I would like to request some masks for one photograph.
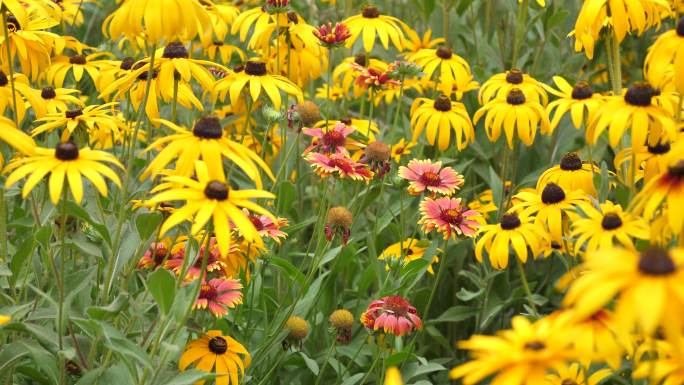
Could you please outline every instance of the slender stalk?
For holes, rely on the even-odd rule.
[[[5,188],[3,184],[0,187],[0,261],[6,262],[8,257],[8,243],[6,214]]]
[[[449,15],[449,0],[442,0],[443,26],[443,36],[445,40],[445,43],[448,47],[449,43],[449,20],[450,22]]]
[[[178,77],[174,74],[173,92],[172,113],[172,121],[178,125],[177,109],[178,89],[179,85],[179,81]]]
[[[533,316],[538,319],[540,316],[537,310],[533,300],[532,293],[530,289],[522,263],[516,256],[514,259],[516,260],[521,280],[525,292],[527,297],[528,303],[531,309]]]
[[[428,316],[428,312],[429,310],[437,290],[437,288],[445,270],[447,270],[446,260],[448,241],[448,237],[444,242],[444,256],[440,264],[439,269],[425,307],[421,315],[425,320]]]
[[[335,341],[333,340],[326,354],[324,361],[317,377],[314,385],[319,385],[322,379],[323,379],[323,375],[328,365],[328,361],[332,353],[335,348]]]
[[[286,355],[287,351],[283,350],[279,355],[279,356],[275,364],[266,374],[264,377],[257,385],[262,385],[267,383],[267,381],[280,366],[282,362]]]
[[[65,296],[64,283],[64,279],[66,259],[66,235],[67,219],[66,208],[68,189],[64,186],[61,203],[61,209],[59,226],[60,254],[60,268],[59,279],[56,279],[58,286],[58,294],[59,298],[58,307],[58,321],[57,319],[58,345],[61,352],[64,348],[64,343],[63,338],[65,329],[64,326],[64,300]],[[59,360],[60,362],[60,384],[66,384],[66,362],[64,357],[60,354]]]
[[[403,96],[404,88],[405,75],[402,75],[400,79],[400,88],[397,103],[397,107],[395,111],[395,113],[392,124],[392,131],[393,133],[396,128],[400,115],[403,104],[402,101]]]
[[[511,67],[516,67],[520,52],[520,47],[524,39],[526,31],[527,15],[528,17],[529,0],[522,0],[522,3],[519,4],[518,9],[516,20],[515,32],[513,46],[513,50],[511,60]]]
[[[333,50],[331,46],[328,49],[328,63],[327,78],[326,102],[325,100],[326,105],[325,124],[324,129],[327,130],[328,128],[331,105],[330,95],[332,86],[333,86],[332,73],[333,68],[332,55]]]
[[[13,110],[13,116],[16,127],[20,129],[18,116],[17,113],[17,102],[15,85],[14,78],[14,63],[11,52],[11,43],[9,37],[9,32],[7,24],[8,11],[4,6],[3,9],[2,17],[3,25],[3,31],[6,49],[8,70],[9,74],[9,78],[11,89],[12,94]]]
[[[620,48],[618,38],[614,31],[611,29],[609,33],[610,37],[606,40],[606,44],[608,63],[609,74],[614,95],[620,95],[622,91],[622,82],[621,59]]]
[[[370,96],[369,101],[370,105],[369,108],[368,123],[367,132],[370,133],[374,114],[374,107],[375,105],[374,100],[375,92],[375,88],[371,87],[370,90]]]

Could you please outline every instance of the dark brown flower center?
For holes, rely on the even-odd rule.
[[[675,272],[676,268],[675,264],[667,250],[656,246],[647,249],[641,252],[638,265],[639,270],[642,274],[659,276],[671,274]]]
[[[520,105],[525,103],[526,99],[524,94],[521,90],[517,88],[512,88],[509,92],[506,99],[507,103],[513,105]]]
[[[129,70],[130,70],[135,62],[135,59],[131,57],[126,57],[121,61],[120,68],[120,69],[128,71]]]
[[[288,21],[294,24],[298,24],[299,20],[297,15],[296,12],[292,11],[290,11],[286,13]]]
[[[440,219],[452,225],[456,226],[461,224],[463,220],[462,213],[460,210],[456,209],[446,209],[448,210],[443,210],[440,215]]]
[[[211,285],[207,284],[201,284],[200,289],[199,298],[204,299],[211,300],[215,300],[217,296],[218,293],[215,287]]]
[[[41,98],[46,99],[52,99],[56,97],[56,93],[54,88],[50,86],[46,87],[41,90]]]
[[[149,71],[144,71],[136,78],[139,80],[145,81],[147,80]],[[144,66],[146,64],[142,62],[137,62],[130,68],[133,70],[137,70]],[[156,78],[158,74],[158,69],[157,71],[156,69],[152,71],[152,79]]]
[[[69,61],[71,64],[75,64],[82,65],[86,64],[87,60],[86,61],[86,56],[81,54],[82,55],[74,55],[70,57]]]
[[[206,116],[197,120],[193,128],[193,135],[200,138],[205,139],[220,139],[223,135],[223,129],[217,116]]]
[[[215,180],[208,182],[205,188],[204,193],[207,198],[222,201],[227,199],[229,194],[228,187],[225,183]]]
[[[79,156],[79,150],[75,143],[70,141],[66,142],[60,143],[55,147],[55,158],[65,161],[76,160]]]
[[[352,119],[350,118],[343,118],[345,119],[340,119],[339,121],[344,124],[348,126],[352,124]]]
[[[668,167],[668,172],[669,176],[673,178],[678,179],[684,178],[684,160],[679,160],[675,165]]]
[[[452,49],[446,46],[442,45],[443,46],[439,46],[436,50],[436,55],[441,58],[446,60],[450,59],[453,55],[453,53]]]
[[[649,154],[660,155],[665,154],[669,152],[671,147],[671,145],[668,141],[664,143],[659,143],[654,146],[647,145],[649,146],[647,146]]]
[[[245,69],[245,73],[249,75],[261,76],[265,75],[267,71],[266,68],[266,64],[263,62],[252,61],[248,61],[246,64]]]
[[[224,354],[227,350],[227,343],[225,339],[219,336],[215,337],[213,337],[209,342],[209,346],[208,346],[210,351],[215,354],[220,355]]]
[[[541,199],[544,204],[555,204],[560,202],[565,199],[565,193],[561,187],[554,183],[548,183],[544,188],[541,195]]]
[[[364,67],[367,66],[367,58],[366,54],[362,53],[359,53],[354,56],[354,62],[359,65]]]
[[[683,37],[684,37],[684,16],[682,16],[679,20],[676,27],[676,32],[678,36]]]
[[[522,71],[519,70],[514,68],[509,71],[507,71],[506,76],[506,81],[511,84],[521,84],[523,81],[523,75]]]
[[[501,228],[505,230],[512,230],[518,228],[521,224],[521,222],[518,216],[518,215],[512,213],[510,214],[504,214],[501,219],[500,224]]]
[[[440,178],[439,174],[430,171],[426,171],[419,178],[420,182],[427,186],[439,186],[441,182],[441,178]]]
[[[546,346],[543,342],[539,341],[529,341],[531,342],[527,342],[524,346],[525,349],[529,350],[538,351],[542,350],[546,348]]]
[[[14,15],[10,13],[7,17],[7,25],[8,29],[10,32],[14,32],[21,29],[21,27],[18,21]]]
[[[362,15],[365,18],[377,18],[381,15],[377,7],[373,5],[367,5],[363,8]]]
[[[638,82],[628,89],[624,96],[624,99],[628,104],[636,106],[647,106],[651,105],[651,98],[657,94],[653,87],[649,84],[645,82]]]
[[[399,296],[392,296],[384,298],[384,304],[383,309],[393,313],[398,316],[406,316],[409,311],[409,304],[406,300]]]
[[[568,153],[563,156],[560,162],[560,169],[567,171],[574,171],[582,169],[582,161],[577,153]]]
[[[65,113],[65,117],[69,119],[73,119],[79,116],[83,115],[83,110],[79,108],[75,109],[67,110]]]
[[[578,385],[577,382],[571,379],[563,379],[561,383],[561,385]]]
[[[224,42],[220,41],[213,41],[213,45],[218,46],[223,46],[224,44]]]
[[[334,130],[324,132],[322,140],[324,145],[330,147],[337,147],[344,146],[345,142],[345,137],[340,131]]]
[[[602,220],[601,225],[604,230],[613,230],[618,228],[621,227],[623,223],[619,215],[615,213],[608,213],[604,215]]]
[[[5,86],[9,83],[7,75],[4,72],[0,71],[0,87],[4,87]]]
[[[573,87],[572,94],[572,98],[578,100],[582,100],[590,98],[593,96],[593,90],[590,85],[586,82],[580,81]]]
[[[177,42],[172,42],[165,46],[162,56],[164,58],[172,59],[179,58],[188,58],[189,56],[188,52],[185,46],[181,42],[175,41]]]
[[[450,111],[452,106],[451,101],[446,95],[442,94],[436,98],[433,105],[436,110],[444,112],[449,111]]]

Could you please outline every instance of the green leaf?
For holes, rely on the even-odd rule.
[[[161,213],[157,212],[141,213],[135,218],[135,222],[136,228],[141,240],[145,241],[151,237],[155,232],[162,221],[162,217]]]
[[[459,322],[468,319],[472,317],[478,313],[477,309],[467,306],[453,306],[447,310],[438,317],[427,322],[431,323],[452,322]]]
[[[296,281],[301,286],[304,282],[305,276],[293,265],[288,260],[278,257],[274,256],[269,259],[270,264],[282,270],[291,281]]]
[[[197,370],[193,369],[181,373],[169,381],[164,381],[163,384],[166,385],[191,385],[199,381],[200,381],[215,377],[215,373],[210,373],[204,372]]]
[[[128,296],[120,295],[115,298],[113,302],[108,305],[104,306],[91,306],[86,309],[87,314],[91,317],[97,319],[102,320],[109,319],[119,314],[119,312],[127,306],[129,298]]]
[[[304,352],[300,352],[300,354],[306,365],[312,372],[316,377],[319,373],[319,367],[317,362],[306,355]]]
[[[148,276],[148,288],[163,314],[167,314],[173,303],[176,290],[174,276],[169,271],[160,268]]]
[[[85,221],[90,224],[107,243],[107,244],[111,245],[111,239],[110,230],[104,225],[92,219],[88,212],[80,206],[71,201],[67,201],[66,206],[66,213],[73,216],[77,217]]]

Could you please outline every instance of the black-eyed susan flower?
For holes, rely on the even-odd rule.
[[[636,330],[647,335],[653,335],[658,329],[671,341],[680,340],[684,324],[684,249],[678,248],[668,250],[657,247],[650,247],[640,252],[633,250],[616,248],[602,249],[586,254],[582,267],[585,271],[571,286],[563,301],[564,306],[572,306],[580,317],[588,317],[600,310],[616,297],[615,310],[616,331],[626,336]]]
[[[16,59],[22,68],[22,72],[33,80],[37,79],[50,64],[50,52],[62,38],[58,35],[48,31],[48,29],[58,24],[58,22],[37,11],[28,9],[24,17],[13,14],[7,14],[7,23],[9,43],[4,39],[4,35],[0,37],[0,60],[2,64],[2,69],[5,73],[9,73],[8,63],[15,62],[9,60],[7,46],[9,44],[11,58]]]
[[[600,169],[596,166],[582,160],[577,153],[572,152],[564,155],[558,165],[547,169],[539,178],[537,184],[537,189],[541,189],[550,182],[557,184],[565,190],[581,190],[590,195],[595,196],[597,193],[594,184],[593,178],[594,174],[600,174]]]
[[[633,160],[638,164],[635,177],[630,173],[625,177],[629,186],[643,179],[646,184],[659,175],[667,171],[669,154],[672,146],[669,142],[662,142],[655,145],[639,146],[638,150],[628,146],[615,155],[614,162],[615,167],[618,171],[624,168],[631,169],[631,163]]]
[[[144,32],[145,38],[150,42],[158,42],[162,40],[171,41],[179,39],[192,40],[205,26],[209,26],[211,21],[208,11],[204,8],[199,0],[174,0],[170,1],[162,0],[126,0],[104,20],[103,29],[108,32],[110,38],[115,39],[125,36],[132,40]]]
[[[550,385],[567,385],[571,384],[582,385],[597,385],[613,373],[611,370],[606,368],[597,370],[589,375],[585,368],[580,366],[578,363],[572,363],[557,367],[551,374],[546,376],[547,384]]]
[[[467,111],[465,107],[462,103],[452,101],[446,96],[442,94],[434,100],[426,98],[416,98],[411,108],[411,127],[413,131],[412,141],[417,141],[421,134],[425,131],[427,141],[432,145],[438,142],[438,148],[442,151],[446,150],[451,142],[452,131],[453,131],[456,148],[460,151],[466,148],[468,144],[473,142],[475,138],[474,128]]]
[[[473,237],[481,225],[476,219],[481,215],[473,210],[468,210],[466,206],[461,202],[461,198],[456,198],[442,197],[437,199],[425,198],[420,204],[420,209],[421,217],[417,223],[421,225],[424,232],[428,233],[435,229],[438,233],[442,233],[445,240],[463,235],[467,237]]]
[[[397,163],[401,163],[401,157],[406,156],[411,154],[411,149],[416,146],[416,142],[412,141],[406,141],[403,137],[398,142],[391,146],[391,151],[393,160]]]
[[[681,346],[677,344],[662,340],[645,340],[637,350],[635,356],[636,367],[632,374],[633,378],[638,380],[645,379],[661,384],[679,384],[684,383],[684,353]]]
[[[366,52],[372,52],[375,42],[377,36],[385,49],[389,49],[389,45],[390,41],[398,51],[402,51],[405,38],[402,28],[403,22],[396,18],[391,16],[381,14],[377,6],[369,4],[365,6],[360,14],[352,16],[342,21],[349,29],[351,36],[345,45],[350,49],[360,36],[363,42],[363,47]]]
[[[276,75],[268,73],[264,62],[250,60],[245,65],[243,70],[226,77],[216,82],[213,92],[222,99],[226,98],[227,93],[233,106],[237,104],[243,90],[251,96],[252,101],[257,101],[262,92],[266,94],[273,105],[275,109],[280,109],[282,99],[280,91],[293,96],[300,102],[303,101],[303,96],[301,91],[298,86],[284,76]]]
[[[82,108],[86,107],[83,101],[78,97],[79,91],[75,89],[63,88],[55,88],[51,86],[47,86],[40,89],[27,88],[20,86],[16,88],[23,95],[38,119],[43,118],[48,114],[58,114],[69,110],[71,106]]]
[[[522,143],[528,146],[532,145],[539,126],[542,134],[550,134],[552,130],[547,114],[542,105],[535,101],[527,98],[521,89],[512,87],[505,98],[495,98],[488,102],[475,113],[472,121],[476,124],[486,114],[484,127],[489,140],[493,142],[498,140],[503,128],[509,148],[513,149],[514,138],[518,137]]]
[[[81,54],[75,54],[70,56],[62,55],[52,57],[50,66],[46,69],[45,74],[47,82],[55,87],[62,88],[68,75],[71,74],[76,84],[82,80],[84,73],[87,73],[95,86],[99,83],[101,67],[105,65],[105,59],[102,57],[108,57],[113,56],[109,53],[105,52],[98,52],[87,55]]]
[[[21,154],[26,155],[33,155],[37,146],[33,139],[22,131],[16,128],[14,121],[4,117],[0,117],[0,141],[4,142]],[[4,160],[0,152],[0,165],[3,165]]]
[[[587,217],[573,221],[571,234],[575,241],[575,253],[577,254],[586,243],[586,252],[612,247],[618,244],[626,248],[635,249],[632,238],[645,240],[649,238],[649,228],[647,223],[641,218],[624,211],[620,205],[607,201],[599,205],[600,210],[590,205],[583,205],[582,210]]]
[[[214,372],[218,374],[215,380],[217,385],[238,385],[245,372],[245,367],[249,366],[251,361],[251,357],[247,350],[239,342],[228,336],[222,335],[221,330],[209,330],[205,335],[198,339],[189,342],[181,356],[178,364],[181,371],[186,370],[191,364],[198,370],[209,373]],[[199,384],[204,384],[203,379]]]
[[[404,266],[415,260],[422,259],[429,246],[429,242],[412,238],[408,238],[404,240],[393,244],[384,249],[378,257],[378,259],[386,262],[386,269],[389,270],[391,264],[395,261]],[[428,266],[427,270],[430,274],[434,274],[433,265],[439,262],[439,257],[435,255]],[[438,249],[437,252],[442,251]]]
[[[429,159],[423,160],[412,159],[406,166],[401,166],[398,171],[398,176],[410,182],[409,183],[408,192],[413,195],[419,195],[426,191],[435,195],[437,194],[450,196],[463,185],[464,181],[463,176],[450,167],[442,167],[442,161],[433,162]]]
[[[36,120],[41,123],[30,132],[34,136],[51,132],[57,129],[62,129],[62,133],[61,137],[62,141],[68,141],[80,127],[88,135],[90,143],[102,144],[112,139],[119,140],[122,132],[126,131],[126,126],[118,116],[114,114],[114,108],[118,103],[111,102],[100,105],[91,105],[84,108],[77,108],[71,109],[61,112],[47,114],[42,118]]]
[[[31,89],[28,78],[21,74],[14,74],[14,86],[12,86],[10,80],[6,74],[0,70],[0,113],[4,113],[8,108],[16,113],[18,122],[22,122],[26,111],[26,106],[23,100],[24,91],[25,92]],[[16,111],[14,111],[14,100],[16,100]]]
[[[165,183],[152,189],[157,194],[150,200],[156,203],[176,201],[185,201],[184,205],[168,217],[164,222],[160,230],[162,234],[184,221],[188,220],[192,221],[191,234],[197,234],[207,223],[211,219],[219,248],[222,256],[228,254],[231,238],[231,221],[245,240],[260,246],[264,243],[256,228],[241,209],[246,208],[253,212],[265,215],[271,215],[267,210],[250,200],[260,198],[273,199],[274,195],[266,191],[253,189],[234,189],[226,183],[224,174],[215,169],[209,168],[205,162],[197,160],[195,164],[195,171],[196,179],[184,176],[168,176],[164,178]]]
[[[589,368],[593,362],[605,362],[613,369],[617,370],[622,365],[622,359],[626,352],[630,355],[632,351],[632,335],[621,335],[617,329],[613,312],[607,309],[600,309],[596,313],[578,318],[573,313],[573,309],[566,309],[555,312],[553,317],[564,313],[568,313],[573,320],[571,327],[575,333],[575,339],[573,345],[578,354],[579,362],[585,368]],[[574,268],[566,276],[575,276],[582,274],[580,269]]]
[[[422,49],[408,58],[421,67],[422,67],[427,79],[431,79],[434,77],[437,84],[437,89],[446,94],[450,95],[455,86],[458,89],[466,88],[466,85],[474,79],[467,61],[458,55],[454,54],[451,48],[443,45],[435,49]]]
[[[150,144],[146,150],[160,149],[160,151],[150,163],[141,176],[143,179],[152,175],[156,175],[167,167],[172,161],[176,160],[174,174],[189,177],[193,174],[195,162],[200,159],[206,163],[208,167],[220,174],[224,174],[223,160],[224,158],[236,165],[240,169],[261,188],[262,184],[260,170],[265,172],[270,178],[274,178],[267,164],[255,153],[236,141],[231,140],[226,136],[218,118],[214,116],[206,116],[197,120],[191,131],[166,120],[157,121],[172,130],[172,134],[162,137]]]
[[[558,126],[563,116],[570,112],[571,120],[575,128],[579,129],[584,124],[591,121],[599,108],[603,105],[604,99],[600,94],[595,93],[589,83],[581,81],[572,86],[563,78],[559,76],[554,76],[553,79],[559,90],[543,85],[550,93],[558,98],[547,105],[546,110],[550,117],[553,112],[553,117],[551,120],[551,128],[554,129]]]
[[[665,109],[654,104],[652,100],[656,92],[649,83],[637,82],[630,87],[622,96],[613,96],[608,98],[606,102],[596,115],[586,131],[587,141],[591,144],[595,144],[602,133],[607,129],[610,147],[616,148],[626,131],[630,129],[632,146],[636,148],[648,145],[653,146],[665,141],[674,141],[676,134],[675,126],[671,114]]]
[[[667,87],[668,80],[671,79],[675,87],[680,93],[684,92],[684,77],[681,72],[684,72],[684,49],[682,49],[682,43],[684,43],[684,17],[681,17],[678,21],[675,28],[661,34],[651,46],[645,59],[644,64],[644,73],[647,79],[658,88],[662,88]],[[664,75],[671,73],[673,77],[669,79]]]
[[[474,385],[493,375],[492,384],[523,385],[535,385],[545,383],[545,378],[549,371],[564,365],[567,360],[573,358],[572,342],[574,334],[568,332],[568,317],[549,317],[540,319],[533,323],[523,316],[515,316],[512,320],[512,328],[499,331],[495,336],[475,335],[468,340],[459,342],[458,346],[471,352],[472,360],[452,369],[449,374],[451,379],[462,379],[464,385]]]
[[[81,203],[84,192],[82,177],[88,179],[101,195],[107,196],[107,185],[104,176],[120,187],[120,180],[116,172],[109,167],[107,163],[123,169],[123,167],[113,155],[102,151],[92,150],[86,147],[80,149],[72,142],[61,142],[53,149],[37,147],[33,150],[33,154],[15,159],[9,163],[5,171],[11,174],[6,179],[6,186],[10,187],[23,178],[27,177],[22,190],[22,195],[25,199],[33,188],[44,178],[49,174],[49,193],[51,201],[55,204],[59,201],[66,181],[68,181],[69,188],[76,202]]]
[[[520,212],[520,216],[535,216],[535,222],[543,224],[545,229],[551,234],[552,240],[562,244],[563,240],[563,235],[568,225],[568,219],[577,218],[575,210],[579,205],[583,205],[587,203],[587,196],[582,190],[565,190],[557,184],[549,182],[542,189],[538,189],[536,193],[528,192],[519,192],[515,197],[521,201],[513,206],[513,210]]]
[[[486,251],[489,261],[493,268],[498,269],[505,269],[508,265],[509,261],[510,249],[512,248],[519,260],[524,263],[530,257],[535,258],[540,254],[542,243],[548,236],[544,228],[539,224],[534,222],[533,218],[524,216],[522,217],[513,212],[503,214],[498,224],[490,224],[480,227],[479,234],[481,235],[476,244],[475,253],[477,260],[482,263],[484,260],[482,251]]]
[[[405,55],[409,56],[416,53],[422,49],[431,49],[437,46],[445,43],[445,39],[441,37],[432,39],[432,31],[430,28],[426,29],[422,36],[422,37],[414,30],[407,26],[404,29],[407,37],[403,43],[405,50],[409,52]]]
[[[228,309],[234,308],[242,303],[242,285],[239,280],[222,277],[217,278],[213,278],[201,284],[198,297],[193,305],[193,309],[207,310],[215,317],[220,318],[225,317],[228,313]]]
[[[547,105],[548,96],[542,84],[528,74],[524,73],[520,70],[515,68],[503,73],[496,74],[489,78],[482,86],[479,91],[478,98],[480,104],[485,104],[495,98],[506,98],[512,89],[516,88],[522,91],[525,98],[536,102],[543,105]]]
[[[409,301],[398,295],[382,297],[381,299],[372,301],[361,317],[363,323],[365,327],[374,331],[382,330],[385,334],[392,334],[400,337],[412,333],[413,331],[422,329],[423,325],[422,321],[415,308],[411,305]]]

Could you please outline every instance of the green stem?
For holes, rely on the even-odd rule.
[[[531,309],[533,316],[538,319],[541,318],[539,314],[534,303],[532,295],[522,263],[516,256],[514,259],[516,260],[521,280],[525,292],[527,297],[528,303]]]
[[[527,19],[529,4],[529,0],[523,0],[521,4],[519,4],[518,8],[513,46],[513,50],[511,60],[511,66],[512,68],[516,67],[520,52],[520,47],[523,41],[525,36]]]
[[[614,95],[619,96],[622,91],[622,82],[621,59],[620,48],[618,38],[615,32],[611,29],[609,32],[610,37],[606,39],[607,56],[609,73],[612,88]]]
[[[375,102],[374,104],[375,88],[370,87],[370,95],[369,102],[370,104],[369,109],[368,122],[368,126],[367,133],[370,134],[374,114],[374,110]]]
[[[402,102],[404,87],[405,75],[402,75],[400,81],[400,88],[397,102],[397,106],[393,120],[392,125],[392,131],[390,132],[394,132],[398,123],[398,122],[403,104]]]
[[[60,363],[60,384],[66,384],[66,363],[64,358],[61,353],[64,349],[64,343],[63,338],[65,329],[64,326],[64,300],[65,296],[64,281],[66,258],[66,237],[67,217],[66,208],[68,189],[64,186],[62,197],[59,227],[60,253],[60,266],[59,279],[56,278],[58,286],[58,293],[59,297],[57,326],[58,336],[58,342],[60,351],[60,355],[59,359]]]
[[[328,61],[327,82],[326,99],[325,104],[326,102],[325,123],[324,130],[328,130],[328,128],[331,106],[332,104],[330,98],[331,89],[333,85],[332,74],[333,67],[332,58],[332,54],[333,50],[331,46],[328,49]]]
[[[323,377],[326,367],[327,369],[329,359],[332,353],[335,348],[335,341],[333,340],[326,354],[318,375],[317,377],[314,385],[319,385]]]
[[[442,277],[444,271],[447,270],[446,261],[448,241],[448,237],[444,242],[444,245],[442,261],[440,264],[439,269],[425,307],[422,314],[420,315],[423,319],[427,319],[429,310],[437,290],[437,288]]]
[[[449,43],[449,6],[448,1],[450,0],[442,0],[443,24],[443,36],[445,40],[445,43],[448,47]]]
[[[13,109],[13,116],[15,124],[17,129],[20,129],[18,116],[17,113],[17,102],[15,86],[14,77],[14,62],[12,58],[11,51],[11,43],[9,37],[9,32],[7,24],[8,10],[3,6],[2,22],[3,20],[3,31],[5,42],[7,56],[9,77],[12,95]]]
[[[0,185],[0,261],[8,262],[8,242],[7,229],[6,212],[5,189],[4,185]]]

